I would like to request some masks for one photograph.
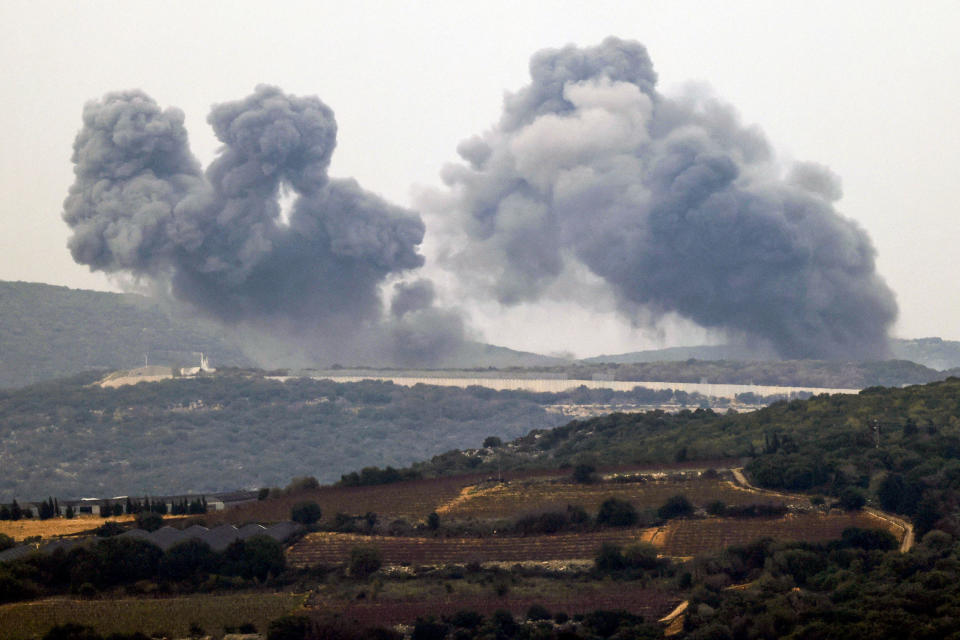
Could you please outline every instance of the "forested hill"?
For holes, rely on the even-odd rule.
[[[182,365],[193,364],[198,360],[197,352],[205,352],[215,366],[248,366],[252,364],[237,347],[222,339],[211,326],[198,322],[177,321],[170,318],[155,304],[140,296],[80,290],[42,284],[0,281],[0,388],[22,387],[34,382],[70,375],[87,370],[109,370],[142,366],[145,354],[149,354],[150,364]]]
[[[583,464],[606,466],[637,463],[729,459],[738,460],[758,486],[839,496],[846,492],[858,495],[886,509],[914,517],[921,533],[934,527],[960,532],[960,378],[951,378],[946,381],[903,388],[869,388],[856,395],[820,395],[807,400],[779,402],[757,411],[740,415],[700,409],[672,415],[661,412],[630,414],[619,413],[569,424],[549,431],[538,430],[493,450],[451,451],[413,467],[427,477],[480,469],[546,467]]]
[[[221,369],[212,377],[174,379],[110,389],[89,385],[98,378],[93,373],[0,393],[0,503],[20,498],[169,494],[286,485],[292,476],[312,476],[330,483],[345,473],[368,465],[403,466],[448,449],[479,445],[488,435],[512,439],[534,428],[554,427],[569,419],[546,410],[547,404],[616,404],[682,402],[688,394],[643,390],[627,392],[580,389],[565,393],[499,392],[480,387],[465,389],[419,385],[411,388],[375,381],[343,384],[311,379],[270,380],[258,372]]]
[[[804,360],[770,361],[740,360],[703,360],[689,359],[681,361],[604,363],[589,361],[579,361],[571,364],[530,369],[574,379],[602,379],[626,381],[701,382],[715,384],[749,384],[779,386],[801,386],[838,389],[859,389],[871,386],[897,386],[926,383],[945,379],[953,375],[960,375],[960,368],[943,371],[937,370],[906,360],[859,362]]]

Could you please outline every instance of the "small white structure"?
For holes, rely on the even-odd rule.
[[[196,367],[180,368],[180,375],[185,376],[198,376],[201,372],[206,373],[212,373],[216,371],[216,369],[209,366],[209,362],[205,355],[201,351],[200,356],[200,366]]]

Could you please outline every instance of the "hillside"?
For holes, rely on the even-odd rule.
[[[158,514],[137,513],[132,523],[105,523],[98,536],[9,549],[0,568],[0,638],[40,637],[57,621],[89,625],[92,629],[56,628],[52,636],[98,640],[112,633],[146,632],[155,637],[222,636],[242,626],[291,640],[431,638],[437,640],[600,640],[614,638],[950,638],[960,621],[960,561],[957,469],[960,465],[960,378],[942,383],[782,402],[749,414],[718,414],[709,410],[616,414],[535,431],[507,443],[446,453],[399,473],[366,468],[331,487],[303,477],[231,510],[161,520]],[[341,406],[358,417],[397,409],[407,399],[413,409],[463,410],[472,401],[510,398],[478,387],[457,397],[425,386],[412,397],[382,382],[343,386],[297,379],[284,383],[260,379],[250,372],[231,372],[227,377],[170,381],[109,391],[45,384],[3,397],[0,407],[23,413],[10,423],[21,424],[60,388],[59,404],[91,413],[84,428],[101,434],[135,427],[124,420],[132,402],[158,408],[169,393],[203,395],[179,413],[205,408],[237,418],[238,408],[275,425],[277,408]],[[255,532],[294,515],[308,530],[283,542]],[[46,426],[31,443],[59,435]],[[214,549],[205,539],[233,538]],[[136,424],[150,425],[149,411],[136,417]],[[99,453],[117,445],[106,440]]]
[[[686,347],[675,347],[618,354],[600,355],[579,360],[586,364],[597,364],[604,363],[625,364],[686,361],[692,359],[706,361],[730,360],[747,362],[773,359],[744,346],[736,345],[702,345]],[[892,354],[897,360],[907,360],[938,371],[960,368],[960,341],[952,341],[934,337],[915,339],[894,339],[890,341]]]
[[[480,450],[450,451],[412,468],[427,477],[472,470],[551,468],[587,464],[602,466],[696,460],[739,459],[756,485],[774,490],[801,491],[841,497],[846,491],[860,494],[888,510],[914,518],[921,535],[936,526],[960,532],[960,486],[955,479],[960,465],[960,377],[946,381],[903,388],[867,388],[858,395],[823,395],[804,400],[780,402],[747,414],[719,413],[706,409],[669,414],[657,411],[631,414],[620,413],[571,423],[551,430],[536,430],[493,451]]]
[[[873,362],[854,362],[803,360],[767,361],[745,360],[703,360],[689,359],[651,362],[591,363],[584,361],[559,366],[537,367],[533,370],[574,379],[598,379],[629,381],[649,381],[770,385],[777,386],[804,386],[822,388],[865,388],[871,386],[900,386],[938,381],[960,373],[960,369],[940,371],[905,360],[893,360]]]
[[[0,393],[0,500],[39,499],[49,495],[68,497],[227,490],[284,484],[294,475],[309,475],[332,482],[346,472],[371,465],[402,466],[449,449],[478,445],[488,436],[514,438],[534,428],[554,427],[570,420],[556,410],[558,405],[623,405],[700,402],[705,399],[666,391],[575,390],[563,393],[498,392],[479,387],[465,389],[419,385],[411,388],[373,381],[343,384],[311,379],[271,380],[258,371],[219,369],[218,375],[193,379],[179,378],[112,389],[89,385],[101,377],[92,373]]]
[[[0,281],[0,388],[13,388],[91,370],[114,370],[142,366],[146,354],[151,365],[195,365],[201,351],[208,356],[213,366],[254,366],[253,360],[219,326],[202,320],[171,317],[154,301],[140,295],[99,292],[33,283]],[[439,364],[443,367],[504,367],[551,366],[563,364],[564,360],[477,342],[466,342],[459,351]]]
[[[144,297],[73,289],[42,284],[0,281],[0,388],[22,387],[35,382],[66,376],[89,370],[109,370],[142,366],[147,353],[151,365],[183,365],[196,363],[200,351],[206,353],[216,366],[248,366],[252,364],[237,347],[224,340],[210,324],[171,319],[161,308]]]

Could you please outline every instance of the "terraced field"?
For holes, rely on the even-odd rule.
[[[451,616],[461,610],[473,610],[487,617],[497,610],[505,609],[522,618],[531,605],[540,604],[552,612],[562,611],[572,615],[598,610],[625,610],[651,621],[658,619],[673,609],[679,602],[678,595],[658,590],[641,588],[634,583],[625,583],[617,585],[604,585],[597,589],[583,588],[563,593],[544,593],[535,595],[507,593],[503,596],[462,594],[444,594],[434,598],[394,599],[379,597],[375,600],[327,601],[317,604],[317,608],[327,612],[335,612],[347,619],[362,622],[376,621],[380,624],[412,623],[415,619],[426,615]]]
[[[288,562],[295,567],[306,567],[320,563],[342,563],[349,558],[351,549],[360,545],[372,544],[379,548],[386,564],[397,565],[407,564],[412,565],[464,564],[472,562],[506,562],[572,560],[592,560],[600,546],[606,541],[622,545],[651,540],[657,529],[612,529],[593,532],[519,537],[451,538],[395,537],[323,532],[311,533],[288,549]]]
[[[851,527],[887,530],[899,540],[904,531],[891,522],[866,512],[849,513],[824,515],[815,513],[773,518],[736,519],[718,518],[674,520],[653,541],[666,555],[685,557],[718,550],[733,545],[743,545],[765,537],[786,541],[802,541],[817,542],[839,539],[844,529]]]
[[[607,481],[589,484],[578,484],[566,480],[554,481],[535,479],[516,481],[509,484],[495,484],[466,487],[457,498],[437,508],[438,514],[453,519],[488,519],[511,518],[521,514],[565,509],[568,504],[583,506],[588,512],[596,512],[602,502],[611,497],[631,502],[638,509],[656,509],[672,496],[683,494],[698,507],[719,500],[729,505],[741,505],[761,503],[784,504],[790,501],[784,497],[760,494],[742,489],[726,481],[715,479],[702,479],[691,476],[682,481],[670,480],[623,483]]]

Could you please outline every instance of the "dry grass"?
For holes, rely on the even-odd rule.
[[[28,537],[39,536],[43,538],[51,538],[89,531],[98,527],[108,520],[123,522],[133,521],[134,516],[126,515],[104,519],[98,516],[83,515],[72,519],[60,518],[53,518],[46,520],[41,520],[34,518],[14,521],[6,520],[0,520],[0,532],[9,536],[18,541]]]
[[[302,605],[305,596],[294,594],[259,594],[208,595],[155,599],[87,600],[53,599],[0,606],[0,640],[17,640],[40,637],[55,625],[70,622],[91,626],[101,634],[142,632],[149,635],[159,632],[168,637],[188,637],[191,623],[197,623],[209,634],[222,637],[224,625],[235,626],[248,622],[253,623],[261,632],[266,632],[269,622]]]

